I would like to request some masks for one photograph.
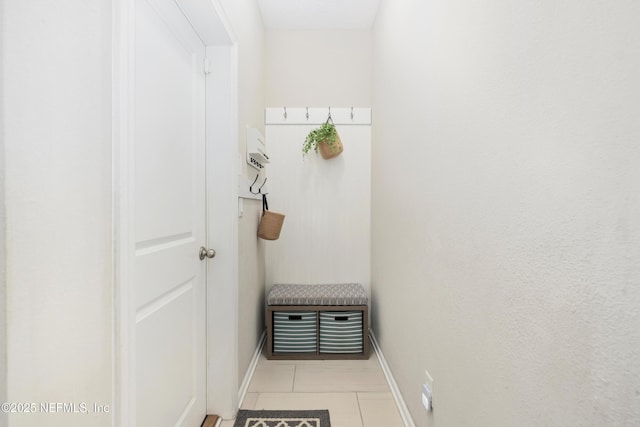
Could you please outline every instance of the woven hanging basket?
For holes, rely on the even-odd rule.
[[[258,229],[258,237],[267,240],[276,240],[279,238],[285,216],[286,215],[274,212],[268,210],[268,203],[265,193],[262,197],[263,201],[263,210]]]
[[[319,151],[323,159],[329,159],[333,158],[337,156],[343,152],[343,146],[339,135],[336,133],[336,142],[333,147],[325,142],[319,142],[318,147]]]
[[[258,230],[258,237],[267,240],[276,240],[279,238],[282,227],[284,221],[285,215],[278,213],[270,211],[264,211],[261,218]]]

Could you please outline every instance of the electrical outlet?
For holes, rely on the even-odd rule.
[[[425,369],[425,382],[422,387],[422,402],[427,412],[433,411],[433,399],[434,385],[434,381],[431,375]]]
[[[422,403],[426,411],[429,412],[433,409],[432,402],[432,394],[431,390],[427,384],[423,384],[422,387],[422,393],[421,397],[422,399]]]

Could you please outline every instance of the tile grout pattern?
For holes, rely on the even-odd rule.
[[[359,397],[357,398],[358,408],[358,409],[360,413],[360,420],[363,426],[364,426],[364,420],[362,414],[362,406],[360,405],[360,401]],[[357,394],[356,393],[356,396],[359,396]]]
[[[330,409],[331,427],[403,427],[404,425],[375,353],[372,351],[368,360],[267,360],[263,354],[258,362],[246,396],[241,409],[294,410],[317,409]],[[233,427],[234,420],[224,420],[220,427]]]

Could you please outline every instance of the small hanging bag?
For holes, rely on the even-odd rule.
[[[270,211],[269,212],[267,199],[265,194],[262,195],[263,205],[262,217],[259,224],[258,233],[258,237],[267,240],[278,240],[282,227],[284,221],[285,215]]]

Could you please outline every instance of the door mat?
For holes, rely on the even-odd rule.
[[[328,410],[307,410],[303,411],[281,410],[239,410],[237,417],[233,427],[330,427],[330,419]]]

